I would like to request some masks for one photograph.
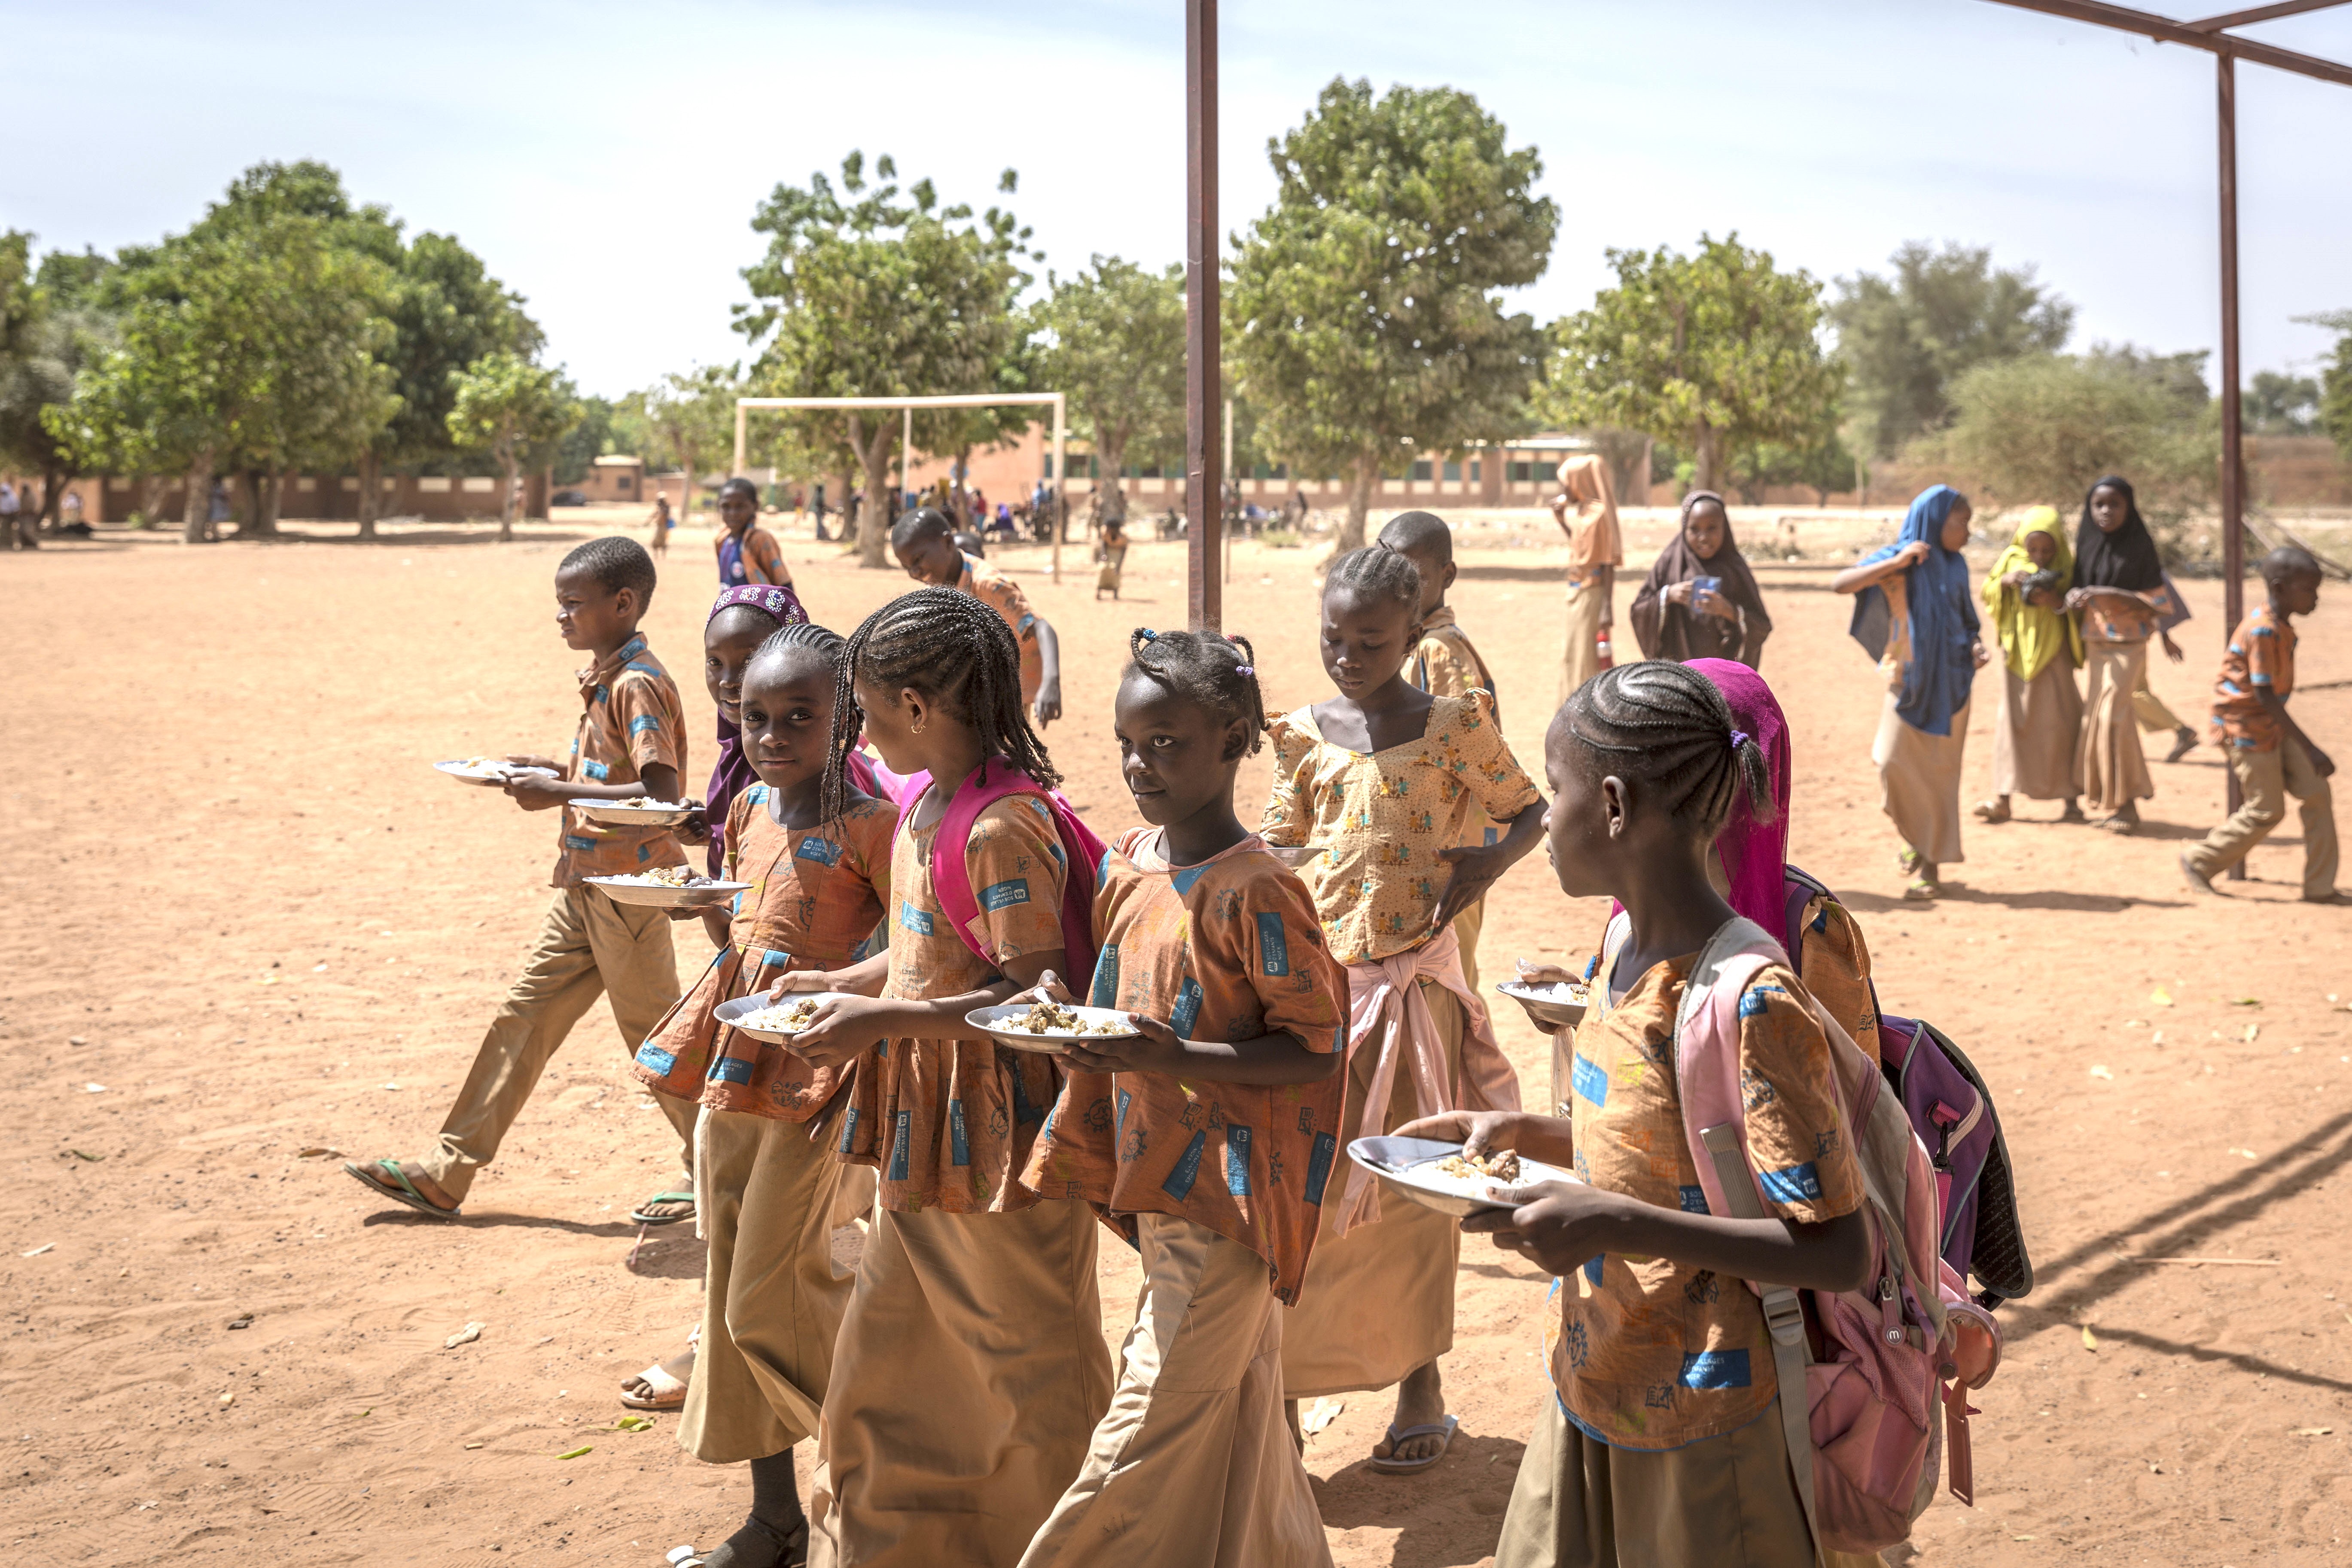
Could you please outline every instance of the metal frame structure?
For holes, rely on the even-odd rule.
[[[893,408],[902,410],[901,485],[909,472],[911,455],[911,413],[918,408],[968,407],[1051,405],[1053,411],[1053,485],[1055,516],[1052,532],[1051,575],[1057,583],[1066,510],[1066,394],[1055,393],[940,395],[905,396],[788,397],[739,397],[736,402],[733,473],[741,475],[747,464],[748,413],[752,410]]]
[[[2348,0],[2288,0],[2184,23],[2096,0],[1992,0],[1997,4],[2074,20],[2210,52],[2216,62],[2221,315],[2221,500],[2225,609],[2222,634],[2225,647],[2243,616],[2244,500],[2239,320],[2235,61],[2241,59],[2352,88],[2352,67],[2234,36],[2231,29],[2280,17],[2333,8]],[[2236,773],[2228,777],[2227,802],[2233,813],[2242,802]],[[2245,876],[2242,862],[2230,869],[2232,880]]]

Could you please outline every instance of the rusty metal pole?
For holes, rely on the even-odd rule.
[[[2242,414],[2240,389],[2239,285],[2233,56],[2225,51],[2216,54],[2219,161],[2221,313],[2221,497],[2224,590],[2223,641],[2226,648],[2242,616],[2244,564]],[[2226,773],[2227,810],[2233,815],[2242,804],[2242,791],[2233,769]],[[2242,859],[2229,869],[2230,879],[2241,879],[2246,875]]]
[[[1222,584],[1219,563],[1223,500],[1219,431],[1222,406],[1218,201],[1217,0],[1186,0],[1187,129],[1187,391],[1186,499],[1190,626],[1196,630],[1222,629]]]

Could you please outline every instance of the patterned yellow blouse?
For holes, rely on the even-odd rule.
[[[1366,755],[1325,740],[1308,706],[1269,725],[1276,757],[1273,790],[1258,831],[1271,847],[1322,849],[1297,870],[1313,898],[1334,958],[1343,963],[1374,962],[1418,946],[1432,935],[1432,920],[1452,869],[1436,851],[1462,844],[1470,810],[1480,805],[1497,822],[1507,822],[1541,798],[1495,723],[1492,694],[1479,689],[1465,696],[1434,698],[1423,737]]]

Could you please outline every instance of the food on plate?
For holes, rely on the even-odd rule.
[[[1082,1036],[1112,1036],[1127,1033],[1118,1024],[1108,1020],[1089,1024],[1068,1006],[1048,1001],[1041,1001],[1033,1005],[1024,1016],[1010,1022],[1033,1034],[1066,1033]]]
[[[718,886],[718,879],[693,872],[684,865],[659,868],[646,873],[617,874],[593,879],[598,881],[626,885],[655,886],[687,889]]]
[[[587,805],[601,809],[613,809],[655,811],[678,811],[694,809],[693,803],[682,801],[675,802],[661,801],[644,796],[618,799],[585,799],[573,802],[575,805]]]
[[[783,1033],[796,1033],[807,1027],[816,1016],[820,1004],[814,998],[802,998],[787,1004],[772,1005],[744,1015],[735,1020],[735,1027]]]
[[[1436,1169],[1441,1174],[1459,1179],[1477,1179],[1513,1183],[1520,1177],[1520,1162],[1515,1151],[1500,1149],[1482,1155],[1458,1154],[1447,1157],[1438,1163]]]
[[[1513,994],[1538,1001],[1580,1005],[1589,1005],[1589,987],[1574,982],[1535,983],[1522,980],[1512,983]]]

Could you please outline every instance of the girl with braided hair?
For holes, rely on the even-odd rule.
[[[1455,1111],[1402,1127],[1403,1135],[1461,1141],[1471,1154],[1503,1149],[1573,1168],[1582,1181],[1537,1184],[1503,1195],[1517,1206],[1483,1210],[1462,1223],[1556,1276],[1559,1319],[1546,1334],[1551,1382],[1520,1467],[1496,1551],[1497,1568],[1622,1561],[1811,1568],[1816,1548],[1790,1466],[1769,1335],[1750,1279],[1829,1292],[1858,1289],[1871,1263],[1862,1176],[1842,1119],[1832,1042],[1786,960],[1767,963],[1749,978],[1736,1004],[1748,1156],[1762,1175],[1764,1218],[1710,1215],[1689,1149],[1673,1064],[1677,1008],[1702,956],[1725,941],[1761,938],[1712,884],[1707,852],[1738,802],[1755,818],[1773,812],[1768,759],[1706,675],[1682,665],[1649,660],[1602,673],[1564,704],[1546,736],[1549,852],[1564,894],[1617,899],[1587,1020],[1576,1031],[1569,1114]],[[1875,1561],[1824,1551],[1830,1564]]]
[[[842,1164],[819,1122],[836,1117],[840,1067],[818,1066],[719,1023],[718,1006],[771,987],[782,973],[842,968],[860,959],[881,914],[898,808],[851,788],[828,790],[825,779],[842,767],[831,742],[844,638],[803,620],[774,629],[742,668],[736,699],[742,756],[759,781],[733,795],[725,822],[725,876],[751,886],[736,901],[725,947],[635,1055],[635,1073],[656,1095],[701,1105],[696,1137],[697,1209],[709,1247],[704,1318],[684,1397],[679,1445],[708,1464],[750,1463],[752,1509],[741,1529],[702,1560],[717,1568],[761,1568],[804,1560],[809,1528],[797,1493],[793,1447],[813,1435],[831,1376],[835,1339],[850,1296],[851,1278],[834,1266],[829,1233],[872,1204],[872,1173]]]
[[[827,991],[816,1015],[788,1048],[813,1067],[839,1072],[856,1065],[835,1147],[845,1161],[878,1169],[880,1199],[835,1351],[812,1500],[821,1562],[924,1565],[951,1562],[1012,1565],[1085,1463],[1089,1435],[1110,1403],[1111,1366],[1102,1335],[1096,1271],[1097,1228],[1088,1206],[1059,1196],[1043,1200],[1019,1182],[1030,1151],[1062,1087],[1053,1057],[1009,1050],[964,1021],[1066,967],[1063,904],[1071,856],[1043,792],[1059,782],[1020,699],[1020,661],[1013,634],[988,605],[949,587],[920,587],[879,609],[858,627],[844,654],[831,707],[834,756],[845,764],[862,729],[885,763],[933,782],[904,798],[890,858],[887,950],[855,965],[786,974],[777,993]],[[938,843],[940,866],[960,856],[976,912],[961,924],[949,913],[933,849],[954,818],[970,824],[961,843]],[[825,769],[828,817],[849,798],[840,766]],[[992,797],[990,781],[1009,768],[1022,776],[1022,791]],[[964,790],[988,802],[974,816],[954,804]]]
[[[1317,1504],[1282,1413],[1283,1306],[1296,1301],[1317,1234],[1318,1204],[1335,1163],[1348,989],[1304,885],[1234,814],[1235,775],[1266,724],[1249,642],[1210,633],[1136,631],[1114,711],[1124,779],[1144,820],[1105,856],[1093,906],[1098,952],[1089,992],[1093,1005],[1127,1010],[1141,1036],[1073,1048],[1070,1075],[1022,1178],[1035,1192],[1083,1200],[1139,1251],[1146,1282],[1123,1358],[1122,1382],[1080,1472],[1022,1560],[1023,1568],[1119,1563],[1136,1568],[1239,1568],[1330,1563]],[[1056,976],[1039,994],[1067,1000]]]
[[[1351,1027],[1339,1142],[1386,1133],[1405,1119],[1463,1108],[1517,1108],[1519,1089],[1481,1002],[1465,980],[1454,921],[1536,843],[1542,799],[1502,739],[1488,690],[1435,698],[1405,679],[1423,591],[1417,569],[1406,555],[1376,547],[1341,556],[1328,576],[1321,605],[1321,652],[1337,696],[1272,721],[1276,777],[1259,832],[1269,846],[1296,850],[1334,958],[1348,968]],[[1442,1215],[1412,1204],[1381,1204],[1377,1184],[1352,1163],[1340,1169],[1320,1205],[1319,1237],[1284,1344],[1285,1393],[1294,1407],[1303,1398],[1400,1385],[1396,1417],[1372,1456],[1377,1468],[1423,1469],[1444,1456],[1456,1425],[1445,1413],[1436,1358],[1452,1346],[1457,1231]],[[1507,830],[1494,846],[1465,846],[1465,824],[1475,803]]]
[[[1061,717],[1062,706],[1058,638],[1053,625],[1035,613],[1017,582],[956,543],[955,525],[943,510],[928,505],[904,513],[893,527],[890,540],[894,555],[907,574],[919,584],[952,588],[979,598],[993,608],[1014,637],[1018,647],[1022,699],[1040,730]]]

